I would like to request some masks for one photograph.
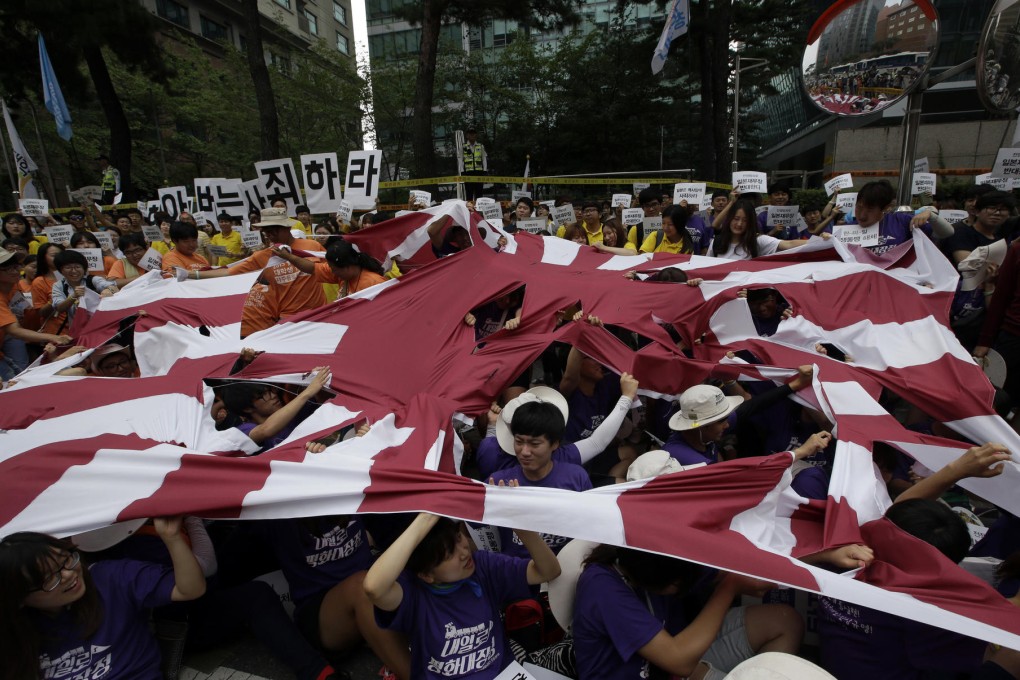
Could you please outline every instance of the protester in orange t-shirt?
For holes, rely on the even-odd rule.
[[[59,345],[69,344],[71,340],[70,336],[35,332],[22,327],[10,306],[11,294],[17,290],[17,283],[20,276],[20,266],[18,260],[13,253],[0,249],[0,343],[2,343],[3,356],[0,360],[0,378],[6,381],[12,378],[26,368],[30,360],[25,346],[25,342],[52,343]]]
[[[319,282],[296,267],[290,262],[274,256],[274,252],[267,248],[256,252],[248,258],[227,269],[222,268],[207,271],[195,272],[194,277],[199,280],[262,270],[262,275],[249,294],[242,314],[241,337],[269,328],[281,319],[303,311],[321,306],[326,302],[322,287]],[[269,208],[261,211],[260,221],[250,226],[260,229],[274,246],[285,246],[297,250],[323,252],[323,247],[316,241],[294,237],[285,208]]]
[[[37,255],[37,274],[32,283],[31,297],[33,306],[42,324],[41,333],[55,333],[64,325],[65,315],[61,314],[53,316],[52,293],[53,286],[56,281],[54,260],[56,255],[65,248],[61,245],[52,242],[41,245]]]
[[[273,248],[274,253],[292,264],[303,272],[311,275],[320,283],[340,284],[339,297],[343,298],[386,280],[381,265],[368,255],[359,252],[350,244],[345,241],[331,245],[326,253],[324,262],[315,263],[299,257],[283,249]]]
[[[198,228],[190,223],[177,221],[171,225],[169,236],[175,247],[164,255],[162,259],[162,272],[173,275],[176,266],[190,272],[209,268],[209,262],[203,257],[196,253],[198,246]]]

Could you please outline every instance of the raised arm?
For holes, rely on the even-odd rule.
[[[730,211],[731,211],[739,195],[739,194],[735,189],[730,192],[728,204],[714,216],[711,226],[714,231],[718,232],[728,219]]]
[[[561,568],[556,556],[538,533],[531,531],[516,529],[514,531],[533,559],[527,566],[527,577],[529,585],[536,585],[550,581],[560,575]]]
[[[181,531],[183,520],[182,515],[173,517],[156,517],[153,522],[157,533],[165,544],[170,555],[173,567],[175,583],[171,596],[172,601],[187,601],[197,599],[205,593],[206,583],[201,567]]]
[[[328,384],[331,377],[331,370],[325,366],[320,366],[315,369],[316,374],[310,383],[304,390],[288,403],[272,414],[262,423],[256,426],[248,435],[255,443],[260,444],[277,434],[290,422],[295,418],[306,403],[314,397]]]
[[[429,513],[420,513],[410,525],[373,564],[364,578],[363,587],[373,605],[385,611],[395,611],[400,605],[403,599],[403,591],[397,579],[406,566],[413,552],[438,521],[439,517]]]
[[[631,374],[624,372],[620,378],[621,389],[622,395],[610,413],[589,437],[574,443],[577,447],[582,463],[586,463],[603,451],[612,443],[630,409],[637,392],[639,383]]]
[[[309,260],[294,254],[288,250],[277,247],[272,247],[271,249],[274,255],[280,257],[288,262],[304,273],[310,275],[314,273],[315,269],[315,263]]]
[[[935,500],[959,481],[969,477],[984,478],[993,477],[1002,473],[1004,467],[1003,462],[1011,459],[1010,453],[1004,445],[996,443],[987,443],[969,449],[958,458],[930,476],[917,482],[897,496],[896,503],[915,498]]]

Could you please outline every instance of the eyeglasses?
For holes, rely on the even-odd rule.
[[[255,397],[255,401],[262,400],[267,402],[272,400],[275,395],[275,391],[271,388],[266,388],[263,392]]]
[[[990,206],[982,209],[989,212],[997,213],[1001,212],[1004,213],[1009,212],[1009,208],[1002,206],[996,206],[994,207]]]
[[[61,270],[81,271],[85,271],[85,267],[79,264],[66,264],[61,267]]]
[[[57,589],[60,585],[62,581],[62,575],[64,571],[70,571],[75,569],[80,563],[80,554],[76,551],[69,553],[61,565],[59,570],[46,578],[41,587],[33,590],[40,591],[51,592]]]
[[[75,215],[76,216],[69,216],[69,220],[74,221],[80,221],[84,220],[84,217]]]

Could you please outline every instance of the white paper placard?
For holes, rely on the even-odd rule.
[[[229,257],[229,252],[226,246],[210,245],[206,245],[206,250],[211,258],[215,261],[222,257]]]
[[[169,214],[171,218],[177,219],[181,212],[185,211],[188,203],[187,192],[186,187],[182,186],[159,188],[158,194],[160,205],[160,210]]]
[[[913,173],[926,173],[930,172],[930,168],[929,161],[927,157],[914,160]]]
[[[1004,178],[1010,180],[1016,178],[1020,178],[1020,148],[1000,148],[997,154],[996,160],[993,166],[991,174],[996,177]],[[1012,186],[1011,182],[1008,186]]]
[[[353,214],[353,206],[347,200],[341,200],[336,215],[338,220],[349,224],[352,220]]]
[[[756,216],[761,214],[767,212],[769,206],[767,205],[761,205],[755,208],[755,212]]]
[[[19,208],[23,216],[42,216],[48,213],[48,205],[49,201],[45,199],[19,199]]]
[[[285,202],[288,215],[293,215],[297,204],[301,201],[301,197],[296,173],[292,158],[281,158],[272,160],[260,161],[254,164],[259,186],[267,205],[271,206],[274,201],[281,201]]]
[[[977,185],[986,184],[1000,190],[1008,190],[1009,182],[1005,177],[996,177],[993,172],[975,176],[975,184]]]
[[[302,171],[303,184],[305,189],[305,203],[313,214],[325,214],[337,211],[342,197],[342,190],[338,157],[335,152],[301,155],[300,160]]]
[[[381,171],[382,151],[374,150],[356,150],[349,153],[345,178],[345,189],[343,198],[351,203],[355,209],[374,209],[379,187],[379,180]]]
[[[158,225],[142,225],[142,233],[146,240],[150,242],[160,241],[164,240],[162,232]]]
[[[523,191],[519,190],[517,191],[512,191],[511,196],[511,200],[512,204],[516,205],[520,198],[532,198],[532,192],[528,191]]]
[[[196,220],[196,224],[203,224],[216,220],[215,191],[214,185],[225,178],[194,178],[193,182],[195,190],[195,208],[194,216]],[[200,223],[200,218],[205,221]]]
[[[481,212],[484,218],[498,223],[502,223],[502,215],[503,215],[501,206],[493,202],[479,205],[476,204],[478,211]]]
[[[431,206],[432,196],[430,192],[419,190],[411,190],[409,197],[411,202],[415,205],[427,207]]]
[[[102,251],[98,248],[72,248],[71,250],[78,252],[85,256],[88,264],[88,272],[104,271]]]
[[[734,189],[741,193],[756,193],[763,194],[767,193],[767,178],[766,173],[753,171],[740,171],[732,173],[732,182]]]
[[[641,241],[643,242],[649,235],[658,230],[662,229],[662,216],[656,216],[654,217],[644,217],[642,221],[642,236]]]
[[[49,241],[55,243],[66,246],[70,245],[70,239],[74,232],[74,228],[69,225],[59,225],[44,228],[44,233]]]
[[[673,198],[673,203],[679,205],[682,201],[686,201],[689,206],[696,206],[699,210],[702,205],[706,205],[706,197],[707,187],[706,183],[677,183],[674,185]]]
[[[857,192],[845,193],[837,196],[836,207],[841,211],[847,214],[852,213],[855,208],[857,197]]]
[[[632,186],[633,195],[636,196],[643,190],[649,187],[651,185],[647,183],[633,183]]]
[[[945,209],[940,211],[940,216],[948,222],[951,223],[959,222],[965,220],[969,215],[966,210]]]
[[[262,248],[263,244],[261,232],[253,229],[246,230],[239,230],[241,234],[242,243],[246,248],[254,250]]]
[[[515,223],[518,230],[525,231],[531,233],[537,233],[543,231],[546,227],[546,221],[541,219],[528,219],[526,220],[519,220]]]
[[[877,224],[867,228],[856,225],[850,225],[836,226],[834,229],[834,236],[846,244],[865,247],[878,245],[880,225]]]
[[[630,208],[632,197],[627,194],[613,194],[611,202],[612,207]]]
[[[768,213],[766,221],[766,225],[770,227],[783,226],[787,226],[796,223],[799,212],[799,206],[777,206],[769,205],[767,209]]]
[[[97,232],[91,232],[96,238],[103,250],[112,251],[114,248],[113,238],[110,232],[101,231]]]
[[[535,677],[516,661],[512,661],[500,674],[496,676],[495,680],[536,680]]]
[[[476,199],[475,202],[476,207],[488,204],[493,204],[496,202],[494,198],[485,196]]]
[[[554,207],[552,210],[552,216],[557,224],[568,224],[576,221],[574,210],[572,204],[565,204],[565,205]]]
[[[851,174],[845,173],[831,179],[824,184],[825,192],[830,196],[837,190],[849,188],[853,188],[853,182]]]
[[[920,173],[914,173],[912,180],[912,195],[925,194],[934,194],[936,186],[936,175],[933,173],[924,172]]]
[[[623,224],[627,226],[641,224],[644,218],[644,210],[641,208],[627,208],[622,211],[622,216]]]
[[[147,271],[160,270],[162,267],[162,255],[156,250],[150,247],[141,258],[139,262],[139,266]]]

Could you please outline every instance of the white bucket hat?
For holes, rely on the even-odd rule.
[[[583,570],[583,562],[599,544],[581,539],[574,539],[566,544],[557,555],[561,568],[560,575],[548,583],[548,593],[550,610],[556,621],[564,631],[570,632],[573,616],[577,582]]]
[[[260,220],[250,225],[253,228],[273,227],[275,226],[290,227],[291,221],[287,215],[287,210],[284,208],[265,208],[260,211]]]
[[[815,664],[794,655],[776,652],[766,652],[754,656],[741,663],[725,676],[725,680],[836,680],[833,676]]]
[[[679,400],[681,410],[669,419],[669,427],[676,431],[683,431],[697,428],[715,422],[724,418],[743,402],[742,397],[726,397],[718,387],[710,385],[696,385],[682,393]]]
[[[628,482],[656,477],[660,475],[683,471],[684,467],[665,450],[653,450],[638,456],[628,468],[626,478]]]
[[[497,440],[502,450],[510,454],[515,455],[513,443],[514,438],[510,428],[513,416],[519,406],[528,402],[550,403],[557,407],[562,414],[565,424],[569,416],[569,409],[566,399],[555,389],[543,386],[532,388],[514,399],[510,400],[503,408],[496,423],[496,434]]]

